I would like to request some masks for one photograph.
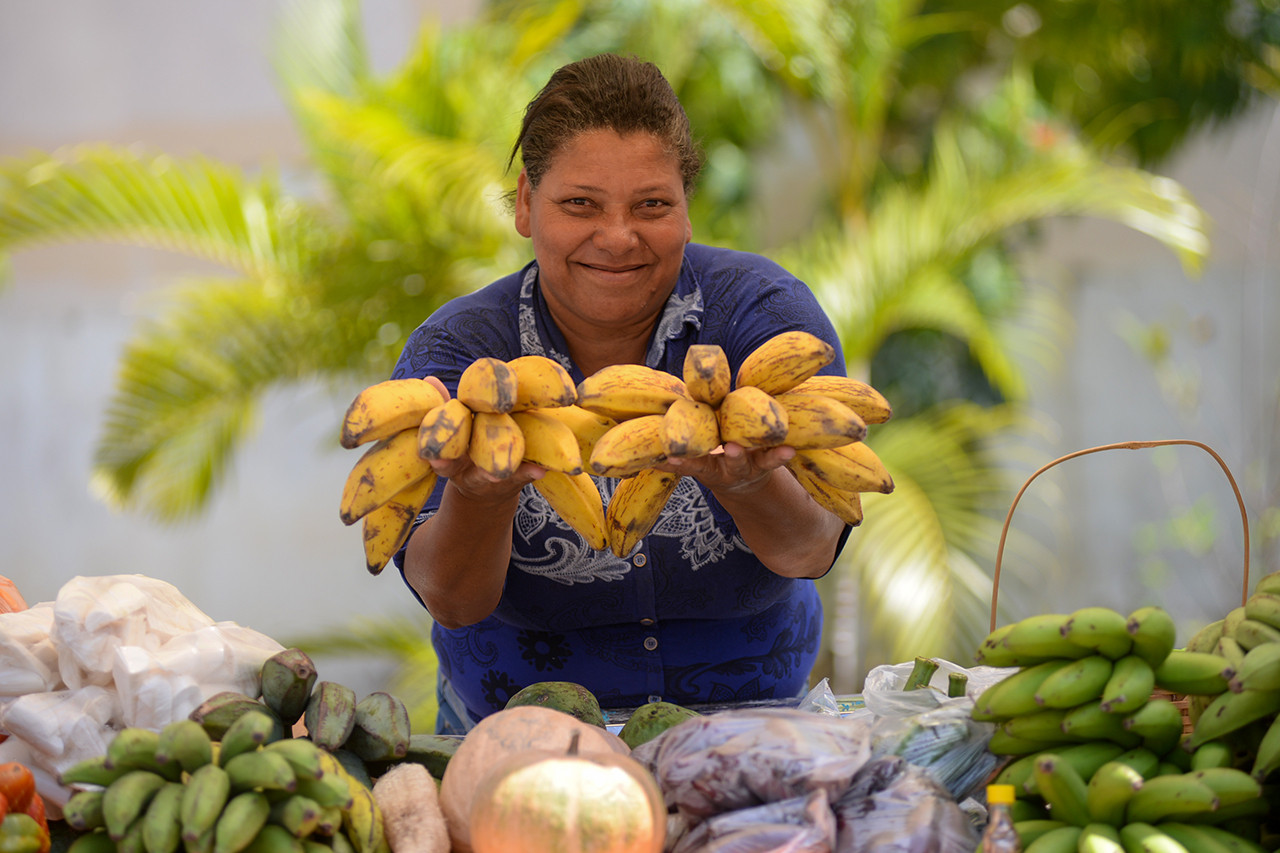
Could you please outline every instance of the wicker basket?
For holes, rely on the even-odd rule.
[[[1171,445],[1188,445],[1200,448],[1213,457],[1225,475],[1235,495],[1241,517],[1244,544],[1243,548],[1244,560],[1241,605],[1247,600],[1249,591],[1250,543],[1248,516],[1240,490],[1228,466],[1218,453],[1204,443],[1189,439],[1165,439],[1159,440],[1121,442],[1082,449],[1062,456],[1046,464],[1030,475],[1014,497],[1006,517],[1000,536],[994,565],[990,623],[990,630],[994,631],[997,626],[997,606],[1003,553],[1009,527],[1015,510],[1022,496],[1031,483],[1044,472],[1061,463],[1077,457],[1107,450],[1122,449],[1140,449]],[[1185,732],[1191,732],[1193,725],[1188,713],[1189,698],[1158,688],[1152,694],[1153,698],[1169,698],[1181,709]]]

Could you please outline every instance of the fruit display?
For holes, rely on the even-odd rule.
[[[1173,620],[1159,607],[1146,606],[1127,614],[1096,605],[1065,614],[1039,614],[997,628],[982,642],[976,656],[980,663],[1016,669],[978,695],[971,714],[996,726],[988,748],[1007,760],[993,781],[1014,786],[1018,797],[1017,825],[1026,851],[1262,851],[1276,848],[1276,827],[1269,822],[1280,807],[1272,776],[1280,762],[1280,572],[1262,577],[1244,604],[1196,632],[1183,647],[1177,647]]]
[[[187,853],[305,853],[319,845],[339,853],[386,853],[389,849],[367,762],[388,762],[406,755],[410,736],[407,710],[397,698],[377,691],[357,701],[351,688],[318,679],[313,661],[300,649],[290,648],[273,655],[262,664],[260,696],[225,690],[209,698],[186,717],[155,729],[128,726],[114,735],[103,754],[83,760],[61,773],[60,781],[74,792],[63,808],[63,820],[79,834],[70,844],[71,853],[174,853],[180,849]],[[296,738],[292,730],[301,722],[307,730]]]
[[[44,800],[36,791],[35,778],[31,769],[18,762],[6,762],[0,765],[0,849],[7,853],[48,853],[51,846],[51,838]]]
[[[508,478],[524,460],[547,470],[533,485],[552,507],[592,548],[626,556],[650,530],[681,477],[655,468],[669,458],[704,456],[729,440],[747,447],[793,446],[798,453],[787,465],[815,501],[851,525],[862,521],[861,493],[891,493],[894,481],[877,456],[864,442],[868,424],[884,423],[892,413],[887,401],[871,385],[846,377],[816,375],[835,358],[834,348],[812,334],[792,330],[769,339],[747,356],[734,377],[719,345],[690,346],[680,377],[635,363],[607,366],[574,385],[565,368],[550,357],[478,358],[460,375],[456,395],[447,400],[430,380],[414,378],[382,381],[360,391],[346,411],[340,435],[342,447],[370,445],[348,473],[339,514],[345,525],[361,521],[367,570],[378,575],[405,541],[418,511],[438,481],[429,460],[467,458],[494,477]],[[620,479],[606,507],[592,476]]]

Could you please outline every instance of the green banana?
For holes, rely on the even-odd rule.
[[[1130,822],[1120,827],[1119,831],[1126,853],[1191,853],[1187,848],[1153,825],[1141,822]]]
[[[191,712],[189,717],[202,725],[212,740],[220,741],[231,724],[242,714],[250,710],[263,710],[266,706],[255,698],[235,691],[224,691],[212,695]]]
[[[355,694],[351,688],[339,683],[330,681],[319,681],[315,685],[304,713],[304,722],[310,739],[323,749],[331,750],[342,747],[354,728],[357,702]]]
[[[154,796],[168,782],[165,778],[148,770],[130,770],[106,787],[102,804],[103,822],[109,836],[118,843],[135,820],[142,815]]]
[[[67,848],[65,853],[117,853],[117,845],[107,834],[103,829],[77,834]]]
[[[239,853],[252,842],[266,823],[270,810],[270,805],[264,793],[253,790],[240,792],[229,799],[215,824],[213,853]]]
[[[1136,710],[1148,701],[1155,686],[1154,670],[1145,657],[1135,653],[1115,661],[1112,673],[1105,686],[1101,698],[1101,707],[1108,713],[1124,714]]]
[[[411,735],[409,714],[406,706],[399,698],[385,691],[377,691],[367,695],[356,704],[353,728],[343,746],[364,761],[383,761],[403,757],[408,750]]]
[[[1141,707],[1123,717],[1122,723],[1125,729],[1141,737],[1143,745],[1158,755],[1163,755],[1179,744],[1183,730],[1182,710],[1171,700],[1161,697],[1149,698]]]
[[[1246,655],[1246,651],[1235,638],[1223,636],[1218,641],[1212,651],[1227,660],[1231,668],[1238,674]]]
[[[232,791],[241,791],[260,789],[292,792],[296,790],[297,777],[290,762],[279,752],[260,750],[242,753],[233,757],[224,766]]]
[[[1188,770],[1196,771],[1212,768],[1233,766],[1235,758],[1234,749],[1224,740],[1215,740],[1203,743],[1191,752]]]
[[[1099,701],[1092,701],[1068,710],[1062,721],[1062,730],[1069,738],[1077,740],[1087,740],[1102,739],[1109,740],[1128,748],[1139,746],[1143,742],[1140,736],[1124,729],[1123,716],[1106,712]]]
[[[974,655],[975,663],[991,666],[1022,666],[1022,663],[994,663],[988,661],[987,656],[994,654],[999,658],[1004,655],[1002,642],[1004,637],[1013,629],[1013,622],[998,626],[994,629],[983,639]]]
[[[142,837],[143,820],[144,814],[135,819],[116,842],[117,853],[146,853]]]
[[[1224,635],[1225,619],[1219,619],[1206,624],[1196,631],[1184,646],[1187,651],[1206,652],[1213,652],[1218,642]]]
[[[212,742],[208,733],[200,723],[190,718],[185,718],[166,724],[159,732],[155,753],[156,761],[163,765],[171,763],[175,764],[187,773],[192,773],[198,768],[213,761]]]
[[[1280,715],[1278,715],[1270,723],[1256,750],[1254,760],[1250,771],[1252,776],[1260,782],[1266,780],[1268,776],[1280,766]]]
[[[326,769],[319,778],[297,777],[295,791],[316,801],[323,809],[336,808],[345,810],[351,807],[352,795],[343,776]]]
[[[191,773],[185,785],[180,806],[180,818],[182,826],[182,836],[184,843],[199,846],[203,836],[207,833],[210,851],[212,846],[212,833],[215,823],[230,795],[231,785],[227,771],[215,763],[207,763]]]
[[[1163,820],[1201,812],[1211,812],[1219,806],[1216,792],[1206,784],[1188,773],[1158,776],[1145,780],[1143,787],[1130,798],[1126,808],[1126,822],[1157,824]]]
[[[1087,789],[1085,781],[1073,766],[1050,752],[1038,757],[1032,772],[1039,794],[1048,804],[1050,817],[1081,828],[1090,821],[1087,805]]]
[[[168,782],[153,797],[142,819],[142,843],[146,853],[175,853],[181,844],[181,831],[180,808],[185,786],[177,782]]]
[[[157,732],[146,728],[131,726],[122,729],[115,734],[107,745],[105,767],[111,768],[143,769],[159,774],[159,767],[156,757],[156,748],[159,736]]]
[[[1068,710],[1062,709],[1048,709],[1009,718],[998,724],[999,729],[1016,740],[1051,742],[1056,739],[1063,739],[1062,722]]]
[[[1280,569],[1267,574],[1257,580],[1254,589],[1254,593],[1262,592],[1276,594],[1280,594]]]
[[[971,715],[975,720],[996,722],[1017,716],[1035,712],[1042,709],[1036,699],[1036,693],[1046,679],[1067,665],[1071,661],[1057,659],[1021,668],[985,689],[976,699]]]
[[[1242,648],[1249,650],[1267,644],[1280,643],[1280,629],[1259,620],[1244,618],[1237,626],[1233,636]]]
[[[320,748],[306,738],[286,738],[266,744],[263,748],[264,751],[278,753],[291,765],[296,776],[300,778],[317,779],[323,774],[319,753]]]
[[[1077,853],[1125,853],[1119,833],[1116,827],[1108,824],[1094,822],[1083,827],[1077,843]]]
[[[1258,689],[1280,689],[1280,643],[1262,643],[1246,651],[1242,660],[1228,686],[1233,692],[1239,692],[1245,688]]]
[[[1033,741],[1014,737],[1000,729],[996,729],[990,736],[987,747],[988,751],[994,755],[1023,756],[1078,742],[1073,740],[1065,735],[1053,741]]]
[[[281,720],[286,727],[291,727],[303,716],[313,688],[317,679],[317,669],[311,657],[298,648],[289,648],[276,653],[264,661],[261,671],[261,690],[262,700]]]
[[[294,836],[283,827],[275,824],[267,823],[261,828],[256,836],[244,849],[244,853],[305,853],[302,841]],[[337,845],[331,845],[334,853],[339,853]]]
[[[1176,642],[1176,625],[1168,612],[1158,606],[1146,606],[1137,609],[1128,615],[1126,626],[1133,643],[1132,652],[1147,662],[1152,669],[1158,667],[1173,649]]]
[[[1070,708],[1091,700],[1099,699],[1111,675],[1114,663],[1111,659],[1102,655],[1093,655],[1072,661],[1068,661],[1046,677],[1034,694],[1034,700],[1038,705],[1049,708]]]
[[[73,787],[81,785],[90,785],[104,787],[111,784],[133,768],[122,767],[108,767],[106,763],[106,754],[86,758],[74,764],[59,774],[60,784],[67,787]]]
[[[1074,611],[1063,625],[1061,631],[1064,637],[1076,645],[1113,660],[1119,659],[1130,652],[1134,642],[1128,633],[1126,616],[1111,608],[1099,606],[1089,606]]]
[[[1143,775],[1131,765],[1112,760],[1098,768],[1086,783],[1086,806],[1093,821],[1106,823],[1118,827],[1124,822],[1127,804],[1136,792],[1142,788],[1145,782]]]
[[[1025,853],[1077,853],[1079,838],[1082,832],[1082,827],[1073,825],[1067,825],[1051,829],[1040,835],[1024,848]]]
[[[1050,831],[1071,826],[1060,821],[1043,818],[1033,818],[1014,822],[1014,828],[1018,834],[1021,846],[1024,851],[1036,840]]]
[[[1280,691],[1245,690],[1239,693],[1225,692],[1215,698],[1197,720],[1189,742],[1193,748],[1208,741],[1215,740],[1256,721],[1280,712]]]
[[[1244,605],[1230,609],[1224,617],[1223,635],[1235,638],[1236,629],[1241,621],[1246,618]]]
[[[1230,678],[1235,674],[1226,659],[1216,654],[1175,649],[1168,654],[1162,664],[1154,669],[1155,685],[1176,694],[1216,695],[1227,691]]]
[[[1247,772],[1233,767],[1224,766],[1193,770],[1191,775],[1208,786],[1216,794],[1219,809],[1233,806],[1262,797],[1262,785]]]
[[[1119,756],[1125,748],[1108,741],[1091,741],[1089,742],[1058,747],[1048,751],[1055,755],[1058,759],[1068,764],[1087,782],[1100,767]],[[1022,785],[1022,792],[1031,796],[1039,796],[1039,791],[1034,775],[1029,773]]]
[[[1074,659],[1091,655],[1092,651],[1070,642],[1063,634],[1063,630],[1071,614],[1050,613],[1031,616],[1016,622],[1001,642],[1004,648],[1015,655],[1031,658],[1057,658]]]
[[[230,760],[241,754],[255,750],[263,744],[280,739],[284,736],[283,726],[280,720],[263,706],[263,711],[251,710],[244,712],[230,724],[221,739],[217,762],[224,767]]]
[[[294,794],[271,803],[268,820],[289,830],[295,837],[304,838],[318,829],[321,816],[321,808],[314,800],[299,794]]]
[[[1145,778],[1155,775],[1161,760],[1161,757],[1145,746],[1138,746],[1124,751],[1113,760],[1126,764],[1136,770]]]
[[[103,815],[103,804],[104,790],[99,788],[78,791],[72,794],[63,806],[63,819],[69,827],[79,832],[87,832],[105,826]]]
[[[1254,592],[1246,601],[1244,605],[1246,619],[1260,621],[1273,627],[1280,628],[1280,593]]]
[[[1175,821],[1163,821],[1159,826],[1160,830],[1191,851],[1198,853],[1228,853],[1232,848],[1225,845],[1215,837],[1204,832],[1204,827]]]

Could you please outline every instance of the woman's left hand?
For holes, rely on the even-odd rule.
[[[762,488],[769,478],[772,471],[785,465],[796,454],[792,447],[782,446],[770,448],[746,448],[730,441],[705,456],[689,458],[671,458],[657,467],[694,478],[714,492],[739,495],[748,495]]]

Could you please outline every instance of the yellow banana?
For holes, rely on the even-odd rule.
[[[798,451],[788,465],[801,467],[830,484],[849,491],[891,493],[894,487],[893,480],[881,461],[864,442],[854,442],[835,448],[824,448]]]
[[[763,343],[744,359],[738,370],[735,387],[751,386],[759,388],[769,394],[778,394],[792,389],[834,360],[836,350],[831,345],[809,332],[794,330],[778,334]]]
[[[573,404],[577,397],[575,385],[568,371],[558,362],[548,357],[539,355],[528,355],[509,360],[506,364],[516,376],[516,393],[513,411],[537,408],[563,407]]]
[[[850,442],[864,440],[866,433],[866,424],[860,416],[845,404],[833,398],[808,392],[790,391],[777,396],[776,400],[786,412],[788,428],[782,443],[798,450],[836,447]]]
[[[596,442],[589,460],[588,469],[594,474],[612,477],[626,477],[664,461],[666,457],[663,441],[663,414],[652,414],[620,421]]]
[[[479,468],[497,478],[504,479],[512,475],[524,457],[525,443],[523,433],[512,416],[508,413],[476,411],[474,415],[471,437],[468,448],[468,454],[472,462]]]
[[[746,447],[766,447],[780,445],[787,435],[788,424],[786,410],[771,394],[755,386],[745,385],[736,388],[725,396],[717,410],[721,439],[725,442],[733,442]]]
[[[677,457],[696,457],[708,454],[721,443],[716,410],[710,404],[694,400],[678,399],[672,403],[663,416],[663,442],[666,455]]]
[[[815,393],[830,397],[850,407],[868,424],[876,424],[886,422],[891,416],[891,407],[881,393],[867,383],[847,377],[828,375],[816,375],[801,383],[792,390],[800,392]]]
[[[340,511],[340,516],[344,524],[350,525],[406,488],[417,483],[434,473],[428,462],[418,454],[418,429],[410,428],[374,443],[360,458],[349,474],[343,489]]]
[[[589,474],[582,472],[572,475],[549,469],[543,477],[533,482],[534,487],[547,501],[555,512],[581,536],[592,549],[601,550],[606,549],[605,518],[602,498]]]
[[[465,369],[460,377],[455,396],[474,412],[504,413],[512,411],[517,397],[517,376],[505,361],[491,357],[480,357]]]
[[[680,398],[691,398],[682,379],[659,370],[636,364],[608,365],[585,379],[577,386],[577,405],[596,413],[620,421],[644,415],[663,414],[671,403]]]
[[[863,515],[860,493],[839,489],[820,479],[802,467],[796,466],[789,469],[812,498],[821,506],[834,514],[848,525],[857,526],[861,524]]]
[[[346,411],[340,437],[341,446],[350,449],[364,443],[388,437],[405,429],[417,426],[428,411],[444,401],[444,397],[435,386],[424,379],[404,378],[383,381],[368,387],[358,393]]]
[[[616,556],[626,557],[652,528],[681,478],[678,474],[646,467],[636,474],[621,481],[610,499],[605,516],[607,538],[611,550]]]
[[[561,421],[572,430],[577,441],[583,466],[587,465],[596,442],[618,422],[612,418],[597,414],[575,404],[562,407],[557,407],[541,410],[547,416]]]
[[[731,369],[724,351],[719,345],[709,344],[694,344],[688,349],[683,365],[683,379],[688,390],[693,399],[716,407],[730,390],[732,380]]]
[[[423,479],[397,493],[388,502],[364,515],[362,526],[363,546],[369,574],[378,575],[404,543],[419,512],[436,485],[439,477],[433,472]]]
[[[511,417],[519,427],[524,438],[524,459],[548,470],[559,471],[569,474],[582,473],[582,458],[577,438],[570,428],[562,421],[545,414],[549,409],[535,409],[511,412]]]
[[[458,459],[466,454],[473,424],[473,412],[458,398],[451,398],[427,413],[421,420],[418,431],[418,452],[425,459]]]

